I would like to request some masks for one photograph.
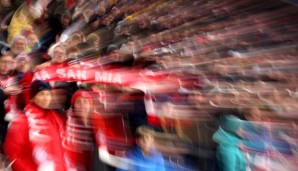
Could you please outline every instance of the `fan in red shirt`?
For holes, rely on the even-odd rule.
[[[31,171],[35,170],[42,171],[51,171],[56,170],[63,171],[67,170],[64,160],[64,150],[62,146],[62,137],[64,130],[64,119],[52,110],[48,108],[52,100],[51,87],[46,83],[36,79],[30,86],[30,92],[31,102],[25,107],[24,112],[26,114],[18,114],[15,120],[11,124],[8,130],[4,145],[4,150],[9,160],[12,164],[12,169],[15,171]]]
[[[15,81],[14,77],[11,76],[10,72],[13,68],[14,64],[14,61],[13,54],[9,53],[0,56],[0,137],[1,153],[2,151],[2,147],[5,137],[7,130],[8,123],[5,119],[6,113],[10,111],[14,105],[14,100],[15,95],[19,94],[21,91],[19,87],[15,85],[16,81]]]
[[[93,162],[93,158],[95,143],[91,121],[91,115],[93,111],[93,102],[91,94],[87,91],[82,90],[78,90],[72,97],[71,103],[72,107],[69,110],[67,114],[67,119],[66,130],[63,142],[63,146],[66,150],[66,160],[69,167],[75,170],[86,171],[92,170]]]

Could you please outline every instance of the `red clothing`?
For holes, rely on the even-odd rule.
[[[108,150],[109,153],[115,155],[120,156],[124,156],[128,149],[129,150],[134,144],[134,140],[130,132],[128,124],[126,120],[125,119],[126,115],[119,113],[111,113],[103,114],[95,113],[93,116],[93,128],[94,134],[96,138],[96,142],[98,147],[102,146],[106,146]]]
[[[66,6],[70,9],[74,8],[76,4],[76,1],[74,0],[66,0],[65,5],[66,3]]]
[[[11,124],[8,130],[7,136],[4,145],[4,150],[7,155],[9,160],[13,163],[11,168],[15,171],[33,171],[38,169],[42,164],[46,162],[50,162],[54,163],[55,171],[62,171],[66,170],[64,156],[64,151],[62,147],[62,137],[64,130],[64,121],[58,114],[51,110],[42,109],[37,106],[33,104],[28,104],[25,109],[25,115],[19,114],[16,118]]]
[[[93,164],[93,156],[94,152],[95,142],[93,134],[93,130],[91,124],[85,124],[81,121],[81,117],[77,115],[71,110],[67,113],[67,119],[66,130],[65,135],[63,141],[63,147],[65,148],[66,154],[66,159],[68,167],[71,168],[77,169],[81,171],[87,171],[92,170]]]
[[[101,102],[94,106],[102,106],[97,108],[96,112],[92,116],[92,124],[97,146],[100,147],[106,147],[109,153],[113,155],[120,156],[125,156],[126,152],[131,149],[135,142],[131,132],[128,119],[128,115],[121,113],[117,111],[120,105],[118,100],[119,92],[111,90],[112,91],[106,90],[108,91],[103,91],[94,93],[94,98],[99,100]]]
[[[34,72],[27,72],[27,74],[26,72],[21,80],[20,79],[19,86],[22,87],[23,87],[23,91],[18,95],[17,96],[16,101],[18,108],[23,110],[30,102],[30,90],[29,88],[32,82],[34,76]]]

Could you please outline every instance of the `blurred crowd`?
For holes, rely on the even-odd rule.
[[[297,171],[298,149],[298,75],[297,70],[298,60],[298,2],[294,0],[240,0],[45,0],[0,0],[0,127],[0,170],[45,171],[137,170],[144,171],[182,170],[225,171]],[[97,79],[90,79],[93,74]]]

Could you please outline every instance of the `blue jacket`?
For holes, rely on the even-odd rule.
[[[157,151],[153,149],[152,150],[149,156],[144,156],[140,148],[141,147],[134,147],[129,153],[127,157],[130,159],[132,164],[131,165],[129,170],[132,171],[165,171],[165,167],[164,160],[160,152]]]

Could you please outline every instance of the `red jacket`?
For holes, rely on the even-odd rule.
[[[111,154],[118,156],[124,156],[125,152],[131,148],[134,144],[134,140],[129,130],[129,127],[124,115],[120,113],[113,113],[103,114],[95,113],[92,120],[93,124],[93,128],[94,134],[96,138],[96,143],[98,147],[103,146],[107,147],[108,152]]]
[[[66,158],[68,167],[77,169],[81,171],[87,171],[92,170],[94,160],[93,159],[93,158],[95,143],[92,126],[91,127],[91,123],[86,125],[81,121],[81,117],[77,115],[71,110],[69,110],[67,114],[67,119],[66,130],[65,135],[63,141],[63,146],[65,150],[66,154]]]
[[[33,171],[38,169],[43,163],[48,162],[53,162],[55,166],[55,171],[62,171],[66,170],[64,156],[64,151],[62,147],[62,137],[64,130],[64,121],[58,114],[51,110],[42,109],[37,106],[33,104],[28,104],[25,109],[25,115],[19,114],[15,120],[11,124],[8,130],[7,136],[4,145],[4,150],[10,161],[13,162],[12,167],[13,171]]]

